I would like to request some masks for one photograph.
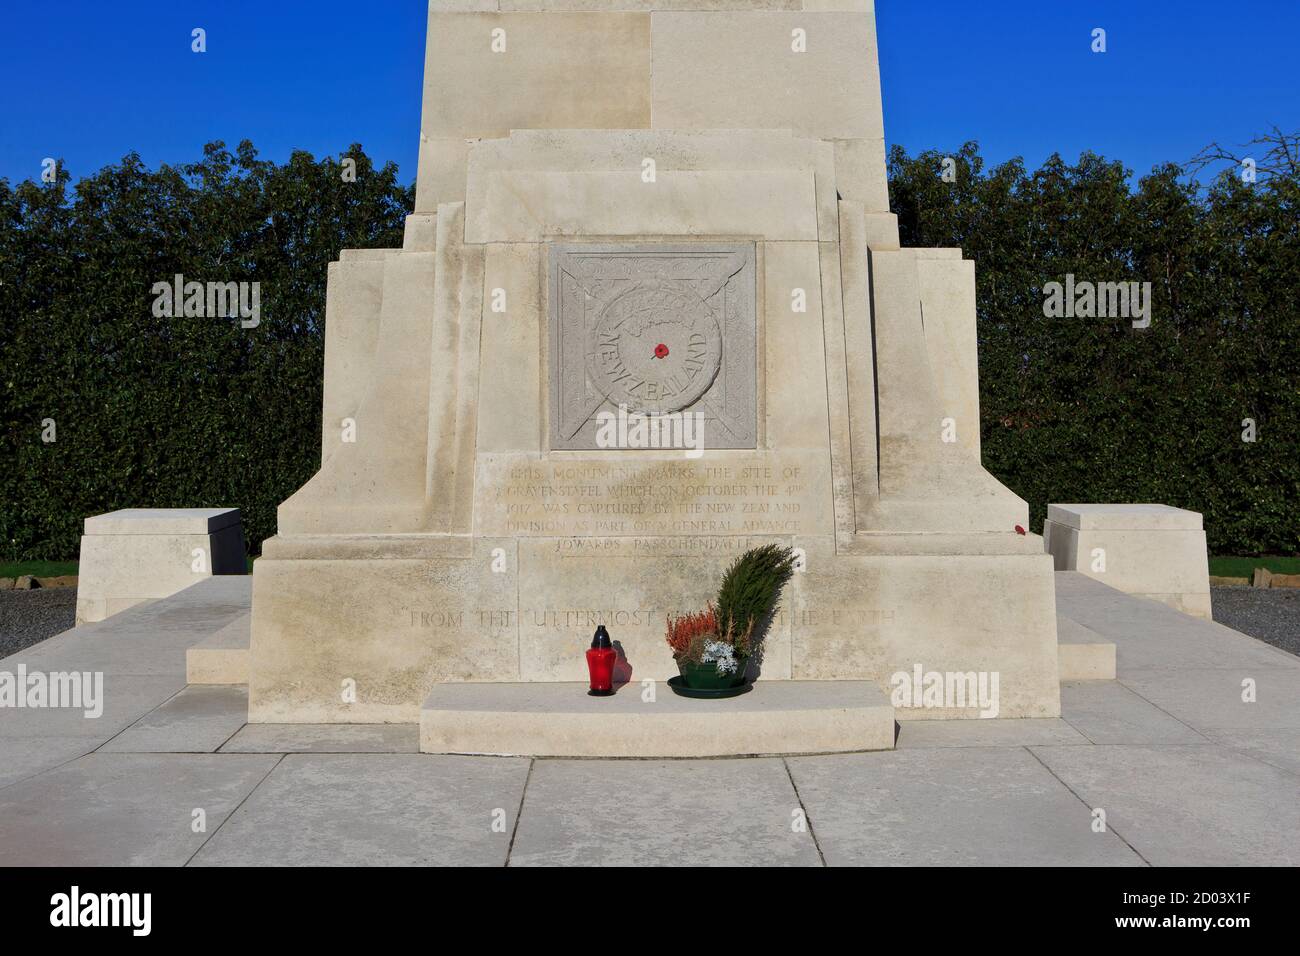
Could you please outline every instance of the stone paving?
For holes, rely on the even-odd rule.
[[[905,721],[894,752],[721,760],[576,760],[422,755],[415,725],[246,725],[246,688],[185,685],[185,649],[248,610],[249,578],[215,576],[175,596],[60,635],[1,661],[0,670],[103,670],[106,704],[96,720],[75,709],[0,709],[0,865],[584,865],[1219,865],[1300,865],[1300,659],[1217,624],[1186,617],[1160,604],[1119,593],[1079,574],[1057,574],[1058,610],[1118,644],[1118,680],[1063,685],[1061,720]],[[1255,702],[1243,702],[1243,681],[1254,686]]]

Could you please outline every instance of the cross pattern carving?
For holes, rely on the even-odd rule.
[[[681,245],[551,245],[550,250],[550,444],[553,449],[596,449],[596,416],[603,410],[617,412],[621,404],[631,413],[655,417],[686,411],[703,415],[707,448],[753,448],[756,444],[756,330],[753,244],[699,244]]]

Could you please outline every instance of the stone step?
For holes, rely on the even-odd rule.
[[[895,735],[894,711],[887,696],[871,681],[760,681],[748,693],[724,700],[698,700],[679,697],[663,682],[654,683],[655,701],[644,701],[641,683],[627,684],[612,697],[590,697],[583,683],[448,683],[436,685],[422,706],[420,721],[420,750],[429,753],[589,757],[694,757],[844,752],[892,749]]]
[[[247,684],[249,680],[250,658],[251,612],[243,614],[227,625],[188,649],[186,655],[186,679],[189,684]]]
[[[1112,680],[1116,678],[1116,645],[1093,631],[1058,612],[1057,622],[1059,680],[1063,682],[1085,680]]]

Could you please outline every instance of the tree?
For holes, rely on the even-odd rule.
[[[0,433],[1,530],[8,558],[64,558],[76,555],[83,517],[122,507],[239,506],[251,547],[274,532],[276,506],[314,474],[319,458],[326,266],[345,247],[400,247],[404,220],[413,205],[413,189],[399,184],[395,164],[376,169],[358,144],[336,159],[296,152],[282,165],[262,160],[245,141],[231,154],[221,142],[208,145],[200,162],[150,171],[134,153],[69,188],[69,177],[61,165],[57,183],[0,183]],[[197,282],[259,282],[262,318],[257,328],[243,328],[237,318],[156,317],[153,287],[179,274]],[[55,420],[57,441],[41,441],[41,421]],[[355,162],[355,182],[342,176],[344,159]]]
[[[1161,166],[1136,182],[1120,164],[1086,153],[1073,165],[1055,155],[1031,174],[1018,159],[987,171],[974,143],[952,153],[955,182],[943,180],[945,154],[931,150],[912,157],[896,146],[890,154],[891,196],[905,246],[961,246],[976,263],[983,455],[986,467],[1030,503],[1034,527],[1040,528],[1049,501],[1156,501],[1203,512],[1211,549],[1218,553],[1296,552],[1300,547],[1300,317],[1287,290],[1300,287],[1300,174],[1276,156],[1255,186],[1225,172],[1209,189],[1200,189],[1178,165]],[[1043,286],[1069,274],[1080,280],[1151,282],[1154,316],[1150,329],[1136,330],[1128,320],[1045,318]],[[1242,441],[1245,419],[1257,423],[1258,441]],[[1279,156],[1295,144],[1292,136],[1279,141]]]

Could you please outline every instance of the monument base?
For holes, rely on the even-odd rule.
[[[679,697],[660,682],[651,695],[638,683],[627,684],[611,697],[592,698],[582,683],[474,684],[441,684],[433,689],[420,712],[420,750],[427,753],[489,754],[538,756],[659,758],[845,752],[893,749],[895,731],[894,712],[886,696],[871,682],[766,681],[748,693],[726,700],[701,700]]]
[[[805,567],[790,583],[765,638],[757,675],[763,682],[869,681],[888,694],[898,675],[972,675],[997,688],[996,714],[974,700],[925,697],[919,692],[896,715],[901,719],[1060,716],[1053,567],[1037,538],[987,534],[986,554],[903,553],[901,544],[882,553],[851,553],[854,542],[831,537],[603,538],[479,538],[427,535],[343,536],[270,538],[254,570],[250,722],[417,722],[424,699],[441,683],[583,683],[587,676],[584,654],[596,625],[606,624],[621,655],[619,676],[634,683],[653,678],[662,698],[676,669],[663,637],[666,615],[705,606],[725,565],[742,550],[771,540],[800,550]]]

